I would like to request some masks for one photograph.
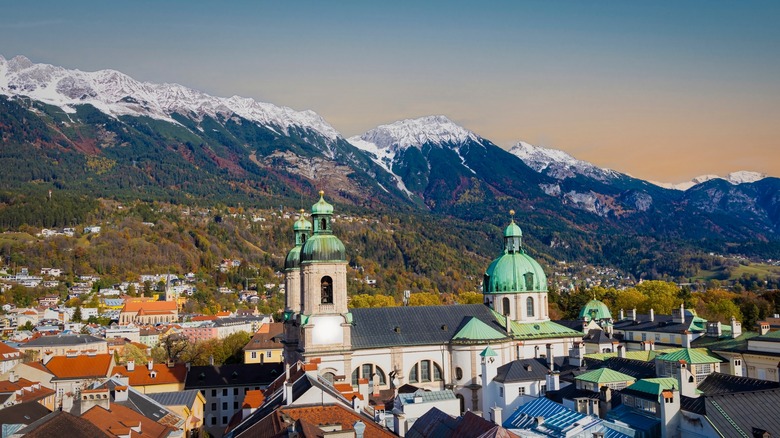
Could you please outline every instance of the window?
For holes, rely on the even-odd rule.
[[[239,404],[236,400],[233,404],[233,408],[234,410],[238,409],[239,405],[238,407]]]
[[[234,388],[233,393],[234,396],[237,396],[239,392],[239,389],[238,388]]]
[[[322,218],[320,221],[320,229],[323,230],[327,230],[327,222],[326,218]]]
[[[266,357],[270,358],[272,356],[272,352],[273,351],[269,350],[267,351],[266,352]]]
[[[661,340],[661,335],[659,334],[655,334],[655,342],[660,342]]]
[[[217,424],[217,420],[216,416],[215,416],[211,418],[211,423],[212,425],[216,425]]]
[[[503,315],[508,316],[510,315],[510,301],[508,297],[504,297],[502,300],[502,311]]]
[[[527,316],[532,317],[534,316],[534,301],[532,297],[528,297],[526,301],[527,312]]]
[[[737,366],[741,366],[741,360],[737,359],[734,361],[734,365]]]
[[[333,304],[333,286],[331,277],[325,275],[321,280],[321,304]]]
[[[521,387],[523,386],[519,387],[518,395],[520,396],[524,396],[525,394],[525,387]]]
[[[501,385],[499,388],[499,397],[502,398],[504,397],[504,389]]]
[[[458,367],[457,367],[455,371],[456,375],[456,380],[459,380],[463,378],[463,372],[462,368]]]
[[[546,384],[542,384],[540,388],[540,396],[544,396],[546,394],[546,390],[547,388]]]
[[[223,416],[222,419],[222,423],[223,425],[227,424],[227,418],[228,418],[227,416]]]
[[[363,365],[355,369],[352,374],[352,386],[358,386],[358,380],[362,378],[368,379],[371,383],[373,380],[374,373],[378,378],[378,385],[386,385],[386,376],[383,370],[379,367],[372,364],[363,364]],[[331,377],[335,379],[335,374]]]
[[[214,389],[212,391],[212,397],[216,397],[217,395],[217,391],[218,390]]]
[[[211,409],[212,411],[216,411],[217,409],[217,403],[215,402],[211,404]]]
[[[251,357],[252,359],[256,359],[257,357],[257,352],[253,351],[251,353]]]
[[[434,362],[427,360],[423,360],[412,366],[409,376],[409,383],[415,383],[437,381],[442,381],[443,377],[442,370],[440,366]]]
[[[642,333],[642,336],[641,334],[642,341],[646,341],[647,339],[647,333]]]
[[[525,274],[524,275],[526,290],[529,291],[533,290],[534,288],[533,284],[534,280],[534,274],[530,272],[529,272]]]
[[[228,394],[228,390],[226,387],[224,390],[223,388],[222,394],[223,396],[227,396]]]
[[[223,402],[222,405],[222,410],[227,410],[228,408],[228,404],[227,402]]]
[[[704,380],[708,375],[712,373],[713,369],[712,368],[712,364],[700,364],[695,366],[695,372],[696,382],[698,383]]]

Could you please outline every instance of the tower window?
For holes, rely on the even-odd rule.
[[[503,315],[508,316],[510,315],[510,301],[508,297],[504,297],[502,301],[502,309]]]
[[[305,234],[304,232],[301,236],[301,240],[302,242],[300,243],[304,244],[306,242],[307,238],[306,232]]]
[[[534,300],[532,297],[528,297],[526,301],[527,311],[527,316],[532,317],[534,316]]]
[[[333,282],[330,276],[326,276],[321,279],[321,304],[333,304]]]
[[[325,230],[327,230],[327,220],[324,218],[323,217],[320,221],[320,229],[324,231]]]

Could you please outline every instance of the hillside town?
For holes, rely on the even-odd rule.
[[[560,276],[567,271],[564,263],[545,269],[526,252],[520,225],[511,217],[502,237],[504,250],[485,269],[480,304],[354,308],[349,305],[346,250],[334,224],[334,210],[322,194],[308,215],[300,214],[294,223],[280,284],[259,286],[280,291],[285,297],[283,313],[262,315],[255,306],[266,298],[262,292],[225,290],[244,303],[241,309],[200,315],[183,312],[196,289],[197,275],[162,273],[143,275],[136,280],[93,290],[100,277],[83,275],[68,288],[68,296],[46,295],[28,308],[5,304],[0,321],[4,342],[0,343],[0,417],[4,437],[29,436],[200,437],[299,436],[369,437],[378,436],[423,437],[653,437],[772,436],[780,431],[775,407],[780,403],[780,335],[778,314],[747,328],[733,316],[728,323],[706,320],[683,304],[668,314],[622,309],[616,315],[595,296],[581,307],[576,319],[552,320],[549,313],[547,269]],[[60,281],[61,269],[50,266],[34,273],[24,268],[3,276],[4,292],[12,284],[32,287]],[[238,260],[222,260],[220,269],[231,270],[242,263]],[[591,278],[610,275],[620,281],[618,273],[595,269]],[[67,306],[72,299],[97,305]]]

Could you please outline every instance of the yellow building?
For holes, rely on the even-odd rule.
[[[184,432],[184,436],[198,436],[192,432],[203,428],[204,414],[204,408],[206,400],[200,391],[196,390],[185,390],[183,391],[178,391],[149,394],[149,397],[176,413],[185,419]]]
[[[152,360],[145,365],[137,365],[132,361],[128,361],[127,364],[120,366],[115,366],[110,375],[122,378],[127,378],[127,384],[142,393],[147,394],[167,392],[183,391],[187,372],[186,364],[154,364]]]
[[[262,325],[249,342],[244,348],[244,364],[267,363],[279,363],[283,362],[282,352],[284,347],[282,341],[284,336],[283,329],[284,331],[283,323],[267,323]]]

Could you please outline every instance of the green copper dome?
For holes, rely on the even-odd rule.
[[[298,220],[294,223],[293,227],[294,231],[303,231],[312,230],[312,223],[305,219],[304,214],[304,210],[300,210],[300,216]]]
[[[333,213],[333,206],[325,201],[323,197],[324,195],[324,191],[320,191],[320,200],[312,206],[312,215],[317,215],[324,214],[329,215]]]
[[[485,274],[483,285],[483,294],[534,292],[547,292],[547,281],[546,276],[540,265],[522,249],[522,231],[513,218],[504,232],[504,253],[490,264]],[[514,210],[509,212],[514,217]]]
[[[612,316],[607,306],[602,302],[594,298],[587,303],[583,307],[580,311],[579,316],[580,319],[591,320],[595,320],[612,319]]]
[[[285,260],[284,269],[294,269],[299,267],[300,263],[300,258],[301,246],[297,245],[291,249],[288,253]]]
[[[331,234],[316,234],[308,239],[301,250],[301,254],[300,258],[301,262],[311,261],[312,262],[323,262],[346,261],[345,248],[342,242],[335,236]]]
[[[506,253],[493,261],[486,271],[483,287],[484,294],[532,292],[547,292],[547,281],[546,276],[540,265],[532,258],[523,252]]]

